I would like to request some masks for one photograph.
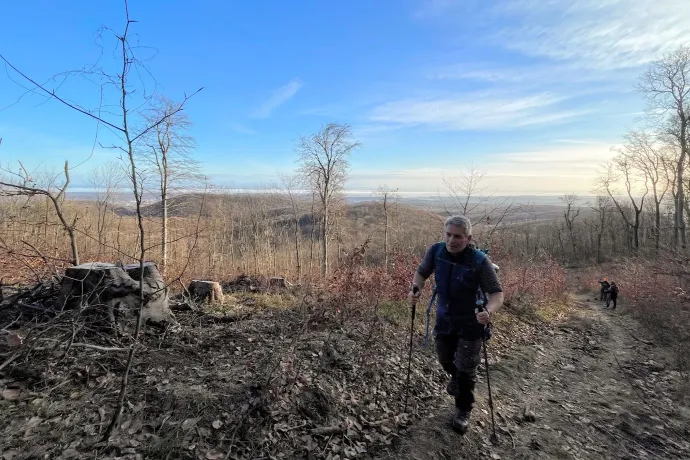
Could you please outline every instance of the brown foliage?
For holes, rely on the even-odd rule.
[[[500,268],[499,272],[506,304],[511,304],[518,301],[524,301],[534,303],[563,300],[566,295],[565,272],[561,264],[544,251],[539,251],[534,254],[521,257],[508,252],[504,241],[496,237],[489,253]]]
[[[606,275],[610,281],[615,281],[619,288],[618,306],[622,311],[631,313],[640,323],[653,332],[661,343],[670,344],[674,350],[678,367],[684,370],[690,369],[690,361],[687,356],[687,348],[690,344],[690,332],[687,327],[690,322],[690,274],[686,257],[670,252],[661,257],[644,259],[629,259],[623,263],[601,267],[591,267],[580,272],[582,277],[582,287],[598,293],[599,289],[598,279]]]
[[[366,266],[364,255],[370,244],[368,239],[360,246],[356,247],[344,258],[328,282],[328,295],[330,303],[342,314],[348,316],[360,314],[368,311],[375,313],[380,303],[388,301],[400,301],[407,297],[410,281],[420,261],[415,255],[400,251],[395,254],[387,269],[381,266]]]

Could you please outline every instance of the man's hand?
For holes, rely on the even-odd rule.
[[[490,314],[489,312],[485,310],[479,311],[479,309],[475,309],[476,317],[477,321],[481,324],[485,326],[489,323],[490,319]]]
[[[408,295],[408,300],[411,305],[416,305],[417,302],[420,297],[421,293],[421,291],[419,288],[415,289],[413,287]]]

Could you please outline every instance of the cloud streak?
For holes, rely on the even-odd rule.
[[[257,131],[256,131],[241,123],[232,122],[228,122],[226,125],[229,130],[239,134],[252,135],[257,134]]]
[[[569,147],[546,147],[539,149],[491,154],[482,158],[482,169],[486,170],[483,184],[493,192],[500,194],[547,194],[558,195],[568,193],[589,194],[594,187],[595,179],[602,174],[605,162],[611,159],[615,154],[607,143],[601,143]],[[381,170],[377,171],[353,170],[348,185],[353,188],[374,190],[376,186],[384,181],[390,186],[411,193],[419,192],[428,193],[438,191],[447,192],[443,182],[444,177],[452,179],[464,171],[464,164],[448,164],[443,167],[404,170],[400,169]]]
[[[299,79],[293,79],[285,85],[277,89],[270,98],[254,111],[250,115],[251,118],[264,119],[270,117],[276,109],[291,99],[302,88],[303,84]]]
[[[519,27],[507,27],[495,37],[507,48],[519,51],[529,56],[544,57],[559,61],[576,61],[582,68],[599,69],[633,68],[647,64],[663,53],[671,51],[679,45],[686,42],[690,27],[687,19],[690,15],[690,2],[683,0],[580,0],[572,2],[526,0],[501,2],[493,11],[499,19],[518,19],[523,24]]]
[[[560,109],[555,107],[567,98],[545,93],[522,96],[497,96],[487,92],[481,92],[429,99],[407,99],[385,103],[374,108],[370,116],[371,121],[398,126],[423,126],[446,130],[460,131],[469,130],[491,130],[563,123],[586,114],[588,110],[576,110]]]
[[[546,58],[554,62],[575,64],[580,70],[610,70],[634,68],[648,64],[662,54],[668,52],[685,43],[690,32],[690,3],[686,0],[584,0],[563,1],[557,0],[499,0],[490,4],[457,0],[426,0],[424,10],[428,14],[415,16],[433,20],[447,21],[451,17],[458,23],[462,23],[471,10],[471,15],[481,26],[478,31],[482,38],[497,46],[535,58]]]

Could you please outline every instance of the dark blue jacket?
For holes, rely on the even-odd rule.
[[[469,248],[465,249],[455,260],[461,259],[461,262],[454,262],[454,258],[447,250],[443,241],[434,245],[433,250],[435,255],[434,264],[434,272],[438,298],[436,319],[435,334],[465,333],[462,335],[475,335],[475,333],[481,333],[482,327],[476,320],[475,309],[477,305],[478,293],[480,285],[480,269],[486,258],[485,254],[477,249]]]

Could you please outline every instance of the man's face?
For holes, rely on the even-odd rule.
[[[445,229],[445,237],[446,249],[451,253],[458,253],[464,250],[467,246],[471,240],[471,235],[467,235],[464,229],[454,225],[448,225]]]

